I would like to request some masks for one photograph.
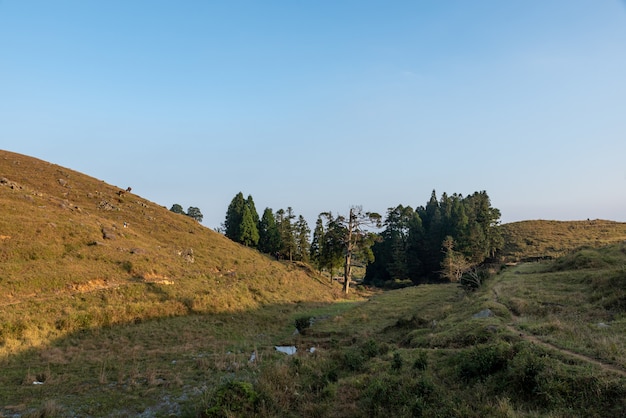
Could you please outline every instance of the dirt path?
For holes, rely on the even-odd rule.
[[[567,349],[562,348],[542,340],[536,336],[523,333],[516,325],[519,321],[520,318],[509,309],[512,319],[512,323],[503,325],[510,331],[518,335],[525,340],[542,347],[559,352],[560,354],[582,361],[592,364],[599,367],[606,372],[612,372],[626,378],[626,370],[618,366],[600,361],[596,359]],[[495,301],[505,306],[500,300],[496,288],[492,289],[495,297]]]

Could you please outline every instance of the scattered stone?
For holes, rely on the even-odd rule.
[[[116,208],[116,207],[106,200],[104,200],[99,203],[98,208],[102,210],[115,210]]]
[[[60,178],[59,180],[58,178],[58,182],[61,186],[66,187],[68,183],[65,179]]]
[[[102,230],[102,235],[104,239],[115,240],[116,238],[116,236],[112,230],[108,228],[103,227]]]
[[[131,250],[130,248],[130,253],[133,254],[142,255],[140,254],[145,254],[148,252],[144,249],[140,248],[132,248]]]
[[[193,254],[193,250],[194,249],[190,248],[179,252],[179,255],[186,261],[190,263],[194,263],[195,260]]]
[[[21,189],[23,188],[16,183],[7,179],[8,178],[3,177],[1,178],[0,179],[0,185],[5,185],[12,189]]]
[[[487,309],[480,311],[480,312],[473,315],[473,318],[486,318],[495,316],[493,312],[489,309]]]

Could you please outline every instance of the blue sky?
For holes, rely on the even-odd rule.
[[[319,212],[346,213],[353,204],[384,214],[387,208],[401,204],[415,207],[426,203],[432,191],[467,194],[485,189],[506,222],[530,219],[576,220],[601,218],[626,222],[626,4],[621,1],[597,0],[351,1],[137,1],[0,0],[0,148],[41,158],[125,188],[168,208],[174,203],[201,208],[205,225],[213,229],[222,224],[229,201],[240,191],[253,196],[258,210],[292,207],[313,226]]]

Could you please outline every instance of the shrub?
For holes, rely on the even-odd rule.
[[[395,353],[394,353],[391,366],[392,370],[397,371],[401,370],[403,365],[403,360],[401,355],[399,355],[401,354],[397,352]]]
[[[120,263],[121,268],[128,273],[131,273],[133,269],[133,265],[131,261],[124,261]]]
[[[306,329],[310,327],[311,323],[311,321],[310,317],[306,316],[304,317],[300,317],[296,318],[295,323],[296,329],[301,333]]]
[[[366,358],[371,358],[376,357],[379,353],[379,346],[377,342],[373,339],[369,339],[362,347],[361,349]]]
[[[417,358],[415,360],[413,364],[413,368],[417,370],[425,370],[427,367],[428,363],[427,352],[424,350],[419,350],[417,354]]]
[[[458,369],[459,375],[463,380],[468,381],[475,379],[483,379],[493,374],[506,368],[512,355],[512,349],[507,343],[498,343],[497,344],[477,346],[471,349],[461,352],[458,358]]]
[[[249,382],[233,381],[225,384],[218,388],[211,402],[214,405],[206,409],[205,414],[208,417],[229,417],[234,415],[241,416],[254,414],[260,397]]]
[[[510,363],[507,379],[511,386],[511,389],[519,396],[526,400],[538,399],[536,397],[540,392],[541,385],[540,376],[545,366],[545,359],[530,349],[524,347],[516,354]]]

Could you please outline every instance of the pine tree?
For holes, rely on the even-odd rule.
[[[280,252],[290,261],[292,261],[297,248],[297,245],[294,234],[294,226],[292,222],[295,217],[292,207],[288,207],[287,210],[279,209],[276,214],[276,222],[281,238],[281,248]]]
[[[251,195],[248,195],[247,199],[246,200],[246,205],[250,210],[253,221],[257,226],[259,222],[260,222],[258,213],[255,206],[253,199]]]
[[[381,217],[377,213],[363,212],[362,207],[354,207],[350,209],[348,219],[343,221],[346,234],[344,242],[345,246],[344,278],[343,293],[348,294],[352,275],[352,269],[353,257],[358,254],[368,262],[373,261],[373,255],[371,248],[375,240],[375,235],[364,230],[366,226],[370,226],[381,227]]]
[[[310,236],[310,229],[306,221],[302,215],[299,215],[298,220],[295,225],[294,232],[295,232],[296,250],[296,259],[299,261],[308,262],[309,258],[310,242],[309,244]]]
[[[320,214],[321,217],[326,219],[326,224],[324,238],[321,247],[321,265],[328,270],[331,280],[333,279],[335,270],[339,268],[343,260],[345,244],[346,230],[344,226],[344,218],[340,216],[334,218],[331,212],[325,212]]]
[[[277,227],[275,218],[272,209],[266,208],[259,223],[259,240],[258,249],[262,252],[269,254],[275,255],[280,251],[281,245],[281,241],[280,234]]]
[[[325,231],[322,218],[319,215],[316,221],[316,225],[314,230],[309,252],[310,254],[310,259],[314,266],[321,272],[323,268],[322,247],[323,247]]]
[[[258,243],[259,239],[259,234],[257,226],[249,206],[246,205],[244,208],[241,225],[240,226],[240,235],[237,241],[246,246],[251,247],[256,247]]]
[[[238,242],[241,235],[241,225],[243,218],[244,207],[246,206],[243,195],[240,191],[232,200],[227,211],[224,225],[225,227],[225,235],[232,240]]]

